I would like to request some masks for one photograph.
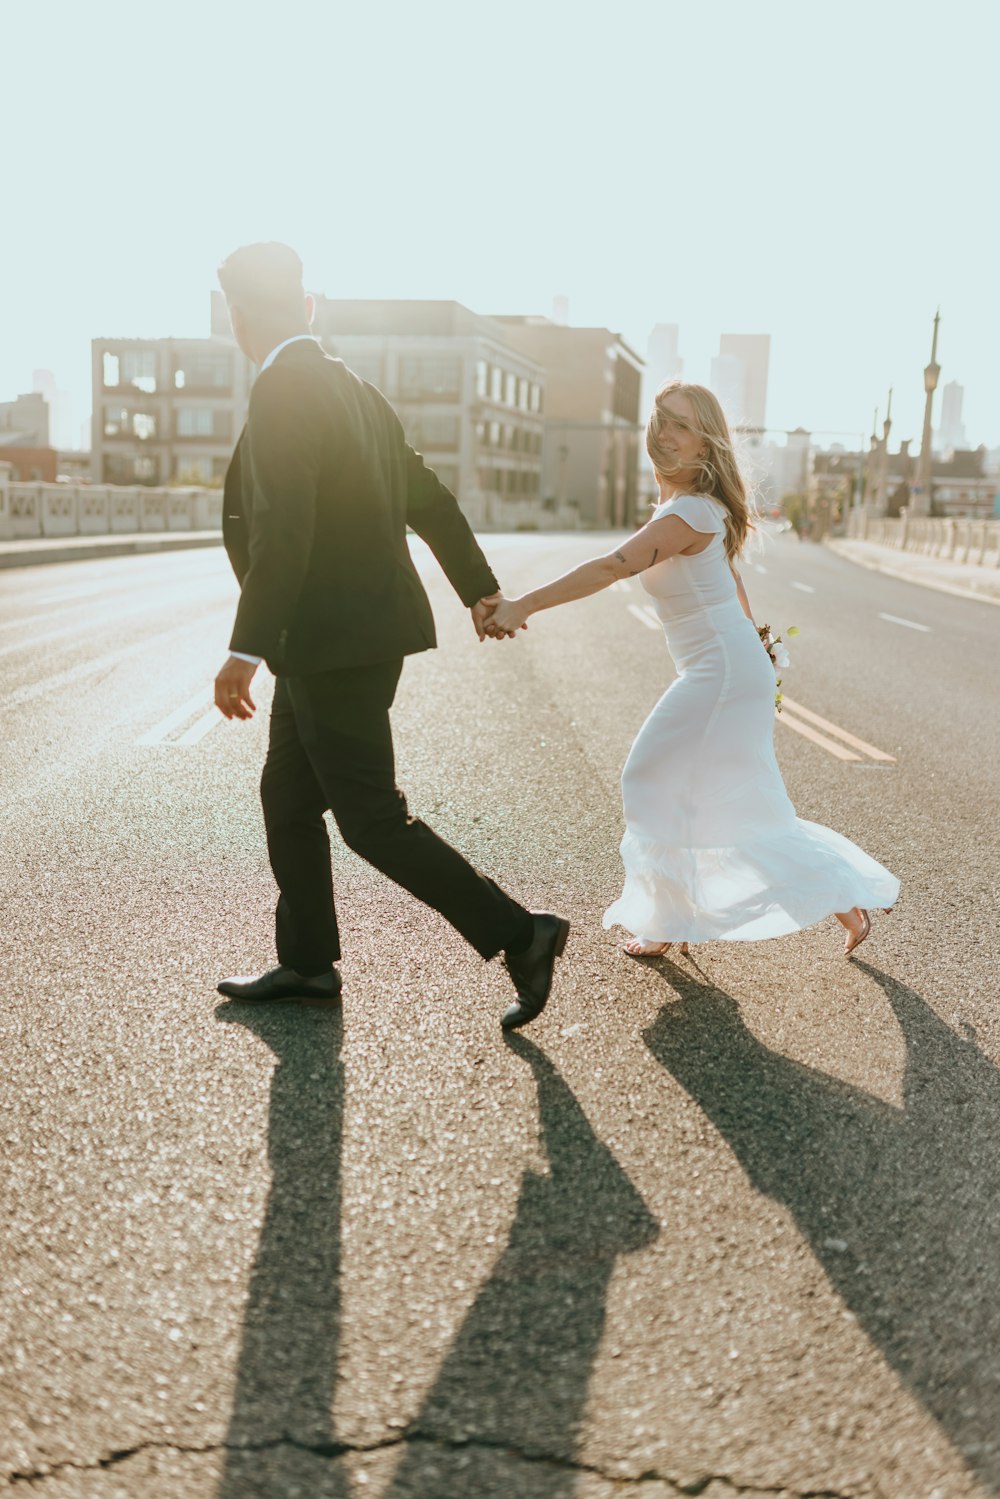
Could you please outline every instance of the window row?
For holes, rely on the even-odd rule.
[[[506,424],[494,420],[476,422],[476,441],[481,447],[498,449],[533,454],[540,454],[542,450],[542,432]]]
[[[151,395],[157,391],[157,351],[152,349],[123,351],[119,354],[104,352],[102,359],[102,381],[105,389],[132,388]],[[233,382],[233,363],[230,354],[220,353],[191,354],[175,363],[173,374],[174,389],[214,390],[229,390]]]
[[[174,418],[174,437],[191,439],[204,438],[229,442],[232,438],[232,416],[229,410],[222,408],[184,408],[176,411]],[[104,410],[103,431],[106,438],[130,437],[142,441],[156,440],[160,421],[154,413],[129,410],[123,407],[106,406]]]
[[[489,400],[534,413],[540,413],[542,409],[542,388],[539,384],[481,359],[476,364],[476,393],[481,400]]]
[[[537,471],[527,470],[511,470],[496,468],[487,468],[479,470],[479,486],[484,491],[518,498],[537,497],[540,491],[541,477]]]

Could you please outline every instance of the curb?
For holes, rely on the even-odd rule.
[[[0,543],[0,569],[162,552],[223,545],[220,531],[194,533],[122,535],[111,540],[100,538],[73,538],[7,543]]]
[[[1000,587],[996,594],[971,588],[964,588],[917,572],[890,566],[877,558],[860,556],[839,540],[827,538],[823,543],[827,548],[851,563],[918,586],[979,602],[1000,606]]]

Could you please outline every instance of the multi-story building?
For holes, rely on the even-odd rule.
[[[966,448],[966,434],[962,416],[964,388],[958,381],[950,381],[943,386],[940,426],[936,435],[936,446],[946,452],[954,452]]]
[[[640,407],[643,361],[618,334],[605,328],[565,327],[543,317],[499,316],[504,338],[539,366],[544,375],[545,397],[543,464],[543,491],[554,503],[575,505],[584,523],[600,527],[633,525],[639,517],[638,467],[641,429]]]
[[[13,401],[0,402],[0,442],[9,447],[19,445],[40,449],[50,447],[50,416],[49,407],[42,393],[34,392],[29,394],[18,394]]]
[[[683,361],[679,353],[679,325],[658,323],[652,328],[647,343],[645,367],[643,375],[640,418],[647,421],[657,390],[669,380],[680,378],[683,372]]]
[[[710,382],[732,424],[756,430],[765,429],[770,345],[770,334],[723,334],[720,339],[719,355],[712,360]]]
[[[537,361],[516,348],[495,320],[478,315],[454,301],[384,301],[336,300],[319,297],[313,327],[324,347],[384,393],[399,415],[408,439],[476,520],[489,518],[490,497],[538,505],[542,489],[544,374]]]
[[[220,484],[245,417],[254,369],[232,342],[231,335],[227,338],[97,339],[92,344],[93,416],[92,420],[91,475],[96,482],[133,485]]]

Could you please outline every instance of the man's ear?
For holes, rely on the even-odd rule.
[[[311,328],[313,322],[316,308],[315,298],[311,294],[307,294],[305,298],[305,304],[307,323]]]

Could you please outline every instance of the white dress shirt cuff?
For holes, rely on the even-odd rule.
[[[235,658],[242,660],[255,665],[259,665],[262,659],[261,657],[250,655],[236,651],[230,651],[230,655]]]

